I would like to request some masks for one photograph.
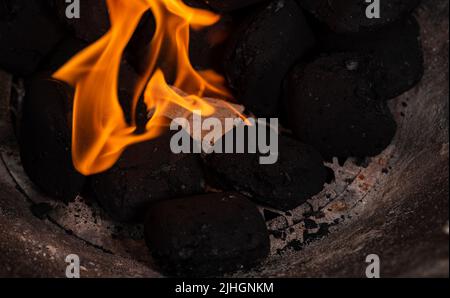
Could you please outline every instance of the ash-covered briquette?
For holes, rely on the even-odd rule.
[[[71,118],[73,91],[64,83],[50,78],[49,74],[42,74],[34,77],[26,83],[26,95],[24,103],[22,121],[20,128],[20,154],[23,167],[30,178],[39,188],[52,197],[61,199],[65,201],[72,201],[81,191],[85,182],[85,177],[76,171],[72,163],[71,150]]]
[[[288,76],[285,83],[284,103],[290,127],[301,141],[311,145],[322,153],[323,157],[328,160],[334,157],[342,158],[374,156],[382,152],[391,142],[396,130],[396,124],[384,99],[379,97],[374,87],[375,78],[371,78],[370,66],[374,61],[368,56],[355,53],[339,53],[321,57],[306,65],[298,64]]]
[[[363,0],[296,0],[300,5],[322,22],[328,25],[328,27],[336,32],[343,33],[362,33],[376,30],[384,26],[392,23],[404,17],[413,11],[419,4],[421,0],[396,0],[380,1],[380,18],[368,18],[366,11],[371,4]]]
[[[64,33],[57,21],[52,18],[43,7],[42,1],[36,0],[0,0],[0,67],[15,75],[26,76],[30,75],[35,72],[40,62],[63,37]]]
[[[315,43],[314,37],[299,6],[292,0],[278,0],[272,2],[261,11],[247,20],[237,37],[228,50],[225,67],[228,80],[238,100],[259,117],[270,117],[277,116],[279,112],[282,80],[294,62],[301,58]]]
[[[198,156],[191,154],[173,154],[170,149],[170,141],[172,133],[167,132],[158,138],[128,147],[114,166],[105,172],[92,176],[92,188],[98,200],[102,206],[114,219],[124,222],[138,221],[142,219],[147,205],[152,202],[203,193],[204,185],[204,178]]]
[[[421,79],[424,71],[423,60],[423,55],[420,37],[420,28],[414,16],[411,16],[407,18],[388,26],[378,31],[357,36],[351,35],[337,34],[330,31],[323,30],[317,34],[321,50],[328,52],[341,52],[356,51],[368,53],[376,56],[381,63],[380,70],[384,73],[379,79],[376,86],[377,92],[390,99],[398,96],[410,89]]]
[[[267,0],[202,0],[204,2],[216,11],[221,12],[229,12],[237,10],[245,7],[264,2],[265,1],[267,2]]]
[[[60,21],[78,38],[90,43],[94,42],[104,35],[110,29],[110,20],[106,0],[84,1],[80,1],[80,18],[68,18],[66,13],[69,3],[59,0],[49,0],[55,13]]]
[[[322,190],[327,176],[327,172],[320,154],[313,148],[288,137],[280,135],[278,145],[279,154],[277,162],[269,165],[260,163],[260,154],[247,153],[243,154],[214,154],[205,155],[204,162],[213,179],[213,183],[217,183],[222,189],[239,191],[250,195],[255,201],[283,211],[294,209]]]
[[[270,248],[269,235],[262,216],[255,205],[243,196],[237,193],[213,193],[204,195],[160,202],[150,206],[147,213],[145,223],[145,238],[148,246],[156,262],[167,275],[172,276],[195,277],[208,277],[217,276],[240,269],[245,269],[258,264],[263,259],[268,256]]]

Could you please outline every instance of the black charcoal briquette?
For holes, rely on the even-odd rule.
[[[373,62],[372,57],[355,53],[339,53],[321,57],[306,65],[298,64],[288,76],[285,83],[284,103],[290,127],[301,141],[311,145],[319,151],[325,159],[329,160],[334,157],[341,158],[374,156],[382,152],[391,142],[396,130],[396,124],[384,99],[379,97],[374,87],[374,72],[370,70]]]
[[[327,52],[343,52],[356,51],[370,54],[376,57],[380,61],[379,70],[382,74],[376,83],[376,91],[386,98],[390,99],[398,96],[411,88],[419,82],[422,77],[424,70],[424,64],[420,35],[420,27],[415,18],[412,16],[374,32],[356,36],[352,35],[337,34],[326,30],[317,33],[321,50]]]
[[[49,15],[44,8],[42,1],[34,0],[2,0],[0,3],[0,67],[15,75],[26,76],[30,75],[36,71],[41,61],[64,36],[64,32],[58,22]]]
[[[299,6],[292,0],[278,0],[272,2],[255,15],[249,18],[241,31],[232,43],[228,50],[225,68],[229,83],[236,94],[236,99],[243,104],[249,110],[259,117],[276,117],[279,113],[279,102],[283,78],[289,70],[293,63],[302,57],[315,43],[314,37]]]
[[[23,166],[30,179],[42,190],[47,194],[65,201],[70,201],[76,198],[83,188],[85,181],[85,177],[76,171],[72,162],[71,149],[71,128],[73,92],[69,86],[62,82],[53,79],[47,74],[39,74],[26,83],[26,96],[24,101],[23,114],[21,118],[20,135],[20,153]]]
[[[170,145],[171,133],[167,132],[155,139],[133,145],[127,148],[118,161],[111,169],[92,177],[92,187],[97,198],[102,206],[116,220],[125,222],[138,221],[142,219],[147,205],[152,202],[203,193],[204,179],[198,156],[191,154],[175,154],[171,152]]]
[[[213,153],[205,156],[204,161],[211,174],[222,188],[251,194],[252,198],[256,201],[280,210],[286,211],[297,207],[322,190],[327,176],[327,172],[320,154],[310,146],[306,145],[286,136],[279,136],[278,159],[274,164],[260,164],[260,154],[245,153],[225,154],[219,154]]]
[[[249,268],[257,264],[269,254],[270,246],[269,235],[263,218],[254,204],[242,195],[235,193],[212,193],[203,195],[159,202],[151,205],[148,209],[145,222],[145,238],[149,248],[156,262],[167,275],[171,276],[194,277],[208,277],[219,276],[235,270]]]
[[[376,4],[361,0],[296,0],[300,5],[322,22],[328,25],[331,30],[342,33],[363,33],[377,30],[386,25],[391,24],[405,17],[417,7],[421,0],[398,0],[380,1],[380,17],[370,17],[371,7]]]

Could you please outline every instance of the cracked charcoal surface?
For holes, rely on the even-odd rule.
[[[286,80],[284,100],[289,123],[296,136],[302,141],[313,146],[328,160],[334,157],[340,158],[374,156],[380,153],[390,144],[396,130],[396,124],[384,100],[378,96],[374,88],[371,67],[372,57],[353,53],[341,53],[321,57],[309,64],[296,66]]]
[[[309,146],[287,137],[283,136],[279,136],[279,159],[275,164],[269,165],[261,165],[259,162],[259,154],[215,154],[206,155],[204,160],[207,167],[221,187],[228,190],[234,190],[251,194],[254,200],[278,209],[286,211],[295,208],[303,203],[312,196],[318,193],[322,190],[326,179],[327,173],[323,164],[323,160],[319,153]]]
[[[160,202],[150,206],[145,220],[145,238],[155,260],[165,273],[172,276],[186,276],[193,277],[216,276],[239,269],[252,267],[269,254],[269,236],[262,216],[255,205],[242,195],[235,193],[217,193]]]
[[[92,176],[92,187],[100,204],[114,219],[125,222],[134,221],[140,221],[143,217],[147,205],[152,202],[203,193],[203,174],[196,155],[188,154],[172,154],[169,147],[171,134],[166,133],[156,139],[128,147],[114,166],[106,172]]]
[[[231,88],[235,90],[236,99],[259,117],[266,117],[277,116],[279,111],[279,103],[282,81],[292,64],[303,56],[314,44],[315,40],[300,8],[294,1],[288,0],[273,1],[261,11],[247,20],[247,24],[241,27],[246,29],[241,31],[228,48],[225,66],[226,72]]]
[[[381,63],[380,68],[383,74],[376,87],[378,92],[387,98],[393,98],[398,96],[415,86],[421,80],[424,70],[422,48],[420,34],[420,28],[415,18],[412,16],[400,21],[386,27],[379,31],[359,36],[353,36],[338,34],[325,30],[317,34],[319,40],[320,48],[326,52],[349,51],[358,51],[372,54],[378,58]]]
[[[356,0],[349,0],[345,1],[337,0],[296,0],[300,5],[322,22],[326,24],[335,32],[346,33],[359,33],[376,30],[384,26],[392,23],[404,17],[414,10],[419,4],[421,0],[391,0],[380,3],[380,18],[368,18],[366,14],[366,8],[370,5],[364,1]]]
[[[46,14],[41,2],[36,0],[0,0],[0,67],[8,71],[13,74],[22,76],[29,75],[35,72],[40,62],[63,37],[64,32],[53,18]]]
[[[46,74],[40,74],[26,83],[26,95],[23,110],[20,138],[20,153],[23,166],[30,179],[42,190],[53,197],[68,201],[75,199],[82,189],[85,182],[84,176],[78,173],[73,166],[71,155],[71,127],[72,90],[64,83],[52,79]]]

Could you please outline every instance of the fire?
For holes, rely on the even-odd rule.
[[[79,53],[53,75],[54,78],[67,82],[75,88],[73,115],[72,155],[74,164],[78,172],[88,175],[104,171],[113,166],[127,146],[154,138],[159,136],[166,125],[164,118],[165,111],[175,104],[189,111],[199,110],[206,116],[212,115],[216,109],[201,98],[206,94],[213,94],[224,99],[231,96],[224,86],[224,78],[210,70],[199,72],[194,69],[189,60],[189,28],[197,29],[215,24],[221,17],[208,11],[192,8],[186,5],[180,0],[107,0],[111,23],[111,29],[100,39]],[[118,76],[123,52],[136,29],[142,16],[150,8],[156,21],[156,30],[150,45],[149,60],[143,73],[136,84],[133,97],[129,99],[133,104],[132,124],[127,123],[118,99]],[[141,94],[152,116],[146,125],[146,132],[136,135],[135,109]],[[163,69],[157,63],[162,60],[172,62],[171,67],[176,68],[176,76],[171,84],[174,88],[167,84]],[[182,90],[183,94],[175,91],[176,88]]]

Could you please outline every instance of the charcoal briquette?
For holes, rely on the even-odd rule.
[[[145,226],[145,238],[149,248],[155,260],[164,273],[170,276],[197,277],[208,277],[219,276],[240,269],[247,269],[257,264],[268,255],[270,248],[269,235],[263,218],[254,204],[243,196],[237,193],[212,193],[204,195],[158,202],[149,207],[146,215]]]
[[[310,146],[301,143],[289,137],[279,136],[278,161],[272,165],[260,164],[260,154],[244,153],[226,154],[214,153],[204,156],[205,164],[213,179],[221,188],[250,194],[253,200],[280,210],[286,211],[297,207],[322,190],[327,176],[327,172],[320,154]]]
[[[255,15],[251,16],[242,26],[242,30],[230,44],[227,55],[225,68],[229,83],[234,90],[237,100],[243,104],[258,117],[273,117],[278,115],[282,81],[284,77],[294,62],[301,58],[315,43],[314,37],[299,6],[292,0],[278,0],[272,2]]]
[[[288,76],[285,83],[284,104],[288,118],[288,122],[295,135],[303,142],[311,145],[319,151],[325,159],[329,160],[334,157],[341,158],[374,156],[382,152],[391,142],[396,130],[396,124],[385,100],[378,95],[374,87],[371,69],[372,57],[355,53],[340,53],[319,57],[314,62],[304,65],[300,64],[296,66]]]
[[[64,30],[62,30],[57,21],[47,14],[39,0],[0,0],[0,67],[15,75],[26,76],[30,75],[36,71],[41,61],[64,36]]]
[[[420,28],[415,17],[411,16],[386,27],[378,31],[357,36],[353,35],[336,34],[328,30],[323,30],[317,34],[321,50],[325,52],[343,52],[356,51],[370,54],[376,56],[381,63],[379,69],[383,73],[376,84],[377,92],[389,99],[396,97],[407,91],[418,83],[422,77],[424,70],[424,61],[421,43],[420,32]]]
[[[73,92],[65,83],[50,78],[48,74],[40,74],[29,80],[26,84],[26,93],[21,120],[20,133],[20,153],[23,166],[30,179],[42,190],[50,196],[67,201],[73,200],[82,191],[85,181],[85,177],[76,171],[72,162],[71,151],[71,127]]]
[[[191,154],[175,154],[171,152],[170,145],[171,133],[167,132],[161,136],[152,140],[133,145],[127,148],[114,166],[105,172],[92,176],[92,187],[97,199],[110,216],[119,221],[126,222],[139,221],[143,219],[146,206],[152,202],[203,193],[204,179],[198,156]]]
[[[421,0],[398,0],[380,1],[380,18],[370,18],[367,14],[368,7],[373,4],[366,1],[356,0],[296,0],[300,5],[335,32],[344,33],[363,33],[377,30],[384,26],[391,24],[403,18],[413,11],[419,4]]]

